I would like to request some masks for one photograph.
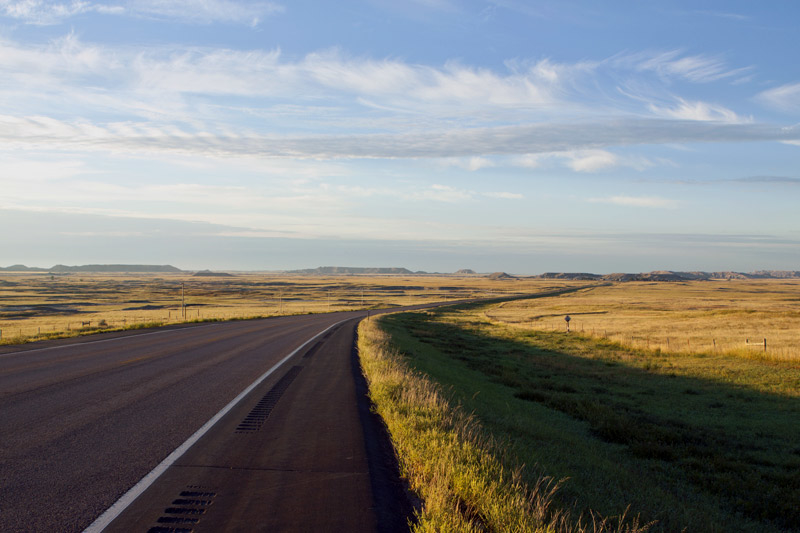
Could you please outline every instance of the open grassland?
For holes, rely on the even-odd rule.
[[[369,384],[370,396],[378,413],[386,423],[399,457],[402,474],[423,503],[416,512],[413,529],[417,532],[483,532],[487,531],[532,532],[638,532],[648,530],[635,519],[604,519],[597,516],[575,517],[553,503],[560,484],[551,478],[542,476],[531,484],[523,481],[523,467],[506,454],[505,447],[473,416],[451,401],[438,385],[425,374],[415,371],[377,321],[363,321],[359,328],[359,351],[362,367]]]
[[[650,531],[800,531],[800,371],[796,360],[766,360],[721,353],[661,352],[630,347],[606,339],[508,325],[489,319],[512,305],[525,304],[526,312],[535,312],[537,304],[552,308],[551,297],[501,304],[483,304],[381,317],[379,324],[390,337],[388,344],[414,372],[438,383],[446,401],[470,415],[501,451],[495,454],[508,471],[523,463],[517,477],[504,476],[528,487],[541,487],[542,477],[566,481],[550,498],[548,517],[560,511],[574,517],[600,516],[638,518],[640,524],[652,524]],[[414,415],[418,410],[412,398],[403,410]],[[401,382],[390,395],[401,398],[405,387]],[[580,294],[554,298],[567,301]],[[768,313],[766,304],[758,312]],[[433,456],[442,454],[432,447]]]
[[[612,340],[627,346],[650,350],[686,353],[725,353],[774,359],[800,359],[800,280],[716,280],[672,283],[629,282],[598,287],[545,299],[514,301],[486,310],[486,318],[518,328],[539,331],[562,331],[566,329],[565,315],[571,316],[570,329],[579,334]]]
[[[201,320],[224,320],[363,309],[380,309],[461,299],[524,294],[571,284],[568,282],[533,280],[494,280],[479,276],[380,276],[342,275],[334,276],[255,274],[202,277],[185,274],[98,274],[82,273],[60,274],[0,272],[0,343],[18,343],[41,339],[126,328],[161,325]]]

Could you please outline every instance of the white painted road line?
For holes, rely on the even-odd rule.
[[[130,505],[133,501],[155,482],[157,478],[171,466],[193,445],[201,438],[224,416],[237,404],[262,382],[307,345],[333,328],[351,319],[349,318],[335,323],[309,339],[285,357],[257,379],[208,421],[182,444],[171,453],[158,465],[135,485],[85,529],[83,533],[98,533],[102,531]]]

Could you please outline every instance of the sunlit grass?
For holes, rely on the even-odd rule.
[[[564,286],[570,282],[535,280],[491,280],[478,276],[317,276],[246,274],[222,277],[196,277],[184,274],[80,274],[58,275],[2,272],[0,276],[0,343],[15,343],[108,330],[125,329],[142,324],[175,324],[189,321],[222,320],[367,309],[380,309],[461,299],[520,294]]]
[[[800,497],[800,434],[796,422],[800,416],[800,370],[794,362],[746,358],[728,354],[657,353],[607,340],[555,331],[537,331],[486,319],[502,309],[497,305],[472,305],[456,309],[391,315],[381,321],[413,371],[423,373],[449,392],[448,399],[473,415],[480,425],[524,463],[519,479],[533,485],[543,476],[568,480],[555,495],[552,507],[567,509],[575,516],[592,511],[608,516],[625,513],[655,522],[655,531],[782,531],[800,528],[800,518],[795,503]]]
[[[572,332],[613,341],[635,348],[683,353],[733,354],[746,357],[773,359],[800,359],[800,280],[720,280],[673,283],[654,283],[634,282],[614,284],[550,298],[514,301],[486,310],[486,318],[522,329],[541,331],[566,331],[565,315],[571,317],[570,328]]]

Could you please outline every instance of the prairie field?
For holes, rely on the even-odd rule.
[[[482,276],[338,275],[334,276],[240,273],[224,276],[194,276],[190,274],[111,274],[77,273],[61,274],[0,272],[0,343],[14,343],[114,329],[172,324],[190,321],[225,320],[363,309],[376,309],[470,298],[503,297],[560,288],[577,282],[514,279],[495,280]]]
[[[800,280],[726,280],[675,282],[634,282],[610,284],[552,297],[507,302],[487,310],[484,315],[491,320],[518,328],[539,331],[566,331],[566,315],[570,316],[570,330],[577,334],[606,339],[639,349],[680,353],[725,353],[774,359],[800,359]]]
[[[377,366],[404,364],[409,375],[430,381],[436,402],[457,414],[446,417],[429,415],[424,398],[409,388],[414,379],[389,377],[390,395],[376,391],[375,400],[393,421],[390,425],[406,474],[434,501],[420,513],[421,530],[438,521],[458,523],[461,531],[483,531],[487,521],[518,531],[675,531],[762,532],[800,531],[800,362],[794,357],[762,357],[740,350],[697,351],[679,348],[658,350],[597,336],[565,331],[563,315],[575,315],[578,324],[602,310],[604,298],[608,300],[605,326],[623,339],[634,323],[669,321],[669,336],[692,335],[691,318],[673,319],[687,313],[703,324],[731,334],[747,335],[750,327],[779,339],[770,323],[791,329],[792,304],[798,285],[792,282],[656,285],[632,283],[500,303],[479,303],[385,316],[376,321],[384,348],[377,350],[364,341],[362,359],[382,351],[401,363],[378,362]],[[502,512],[458,474],[471,464],[482,465],[479,471],[494,469],[496,478],[480,482],[513,498],[529,502]],[[447,421],[465,416],[468,420],[468,432]],[[474,450],[478,459],[460,459],[462,450]],[[751,326],[745,318],[759,316],[759,326]],[[437,509],[444,509],[449,515],[427,517]],[[547,328],[548,321],[557,319],[558,328]]]

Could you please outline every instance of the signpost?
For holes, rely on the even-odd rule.
[[[571,317],[568,315],[566,316],[565,317],[566,327],[566,331],[569,332],[570,330],[569,324],[570,324]]]

